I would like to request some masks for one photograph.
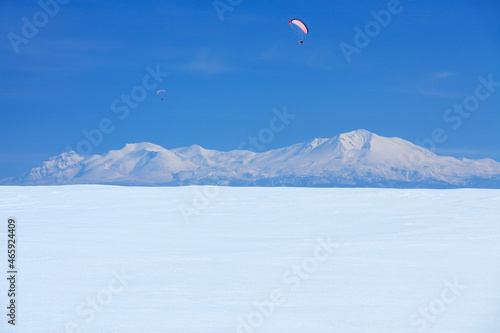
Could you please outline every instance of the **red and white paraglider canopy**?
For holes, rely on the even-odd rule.
[[[304,22],[298,19],[293,19],[289,21],[289,24],[293,24],[300,28],[304,33],[304,34],[308,34],[309,30],[308,29]]]

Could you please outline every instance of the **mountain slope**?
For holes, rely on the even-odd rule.
[[[123,149],[110,151],[103,155],[81,156],[73,152],[67,152],[52,158],[25,174],[4,180],[0,183],[12,185],[87,184],[150,185],[186,185],[199,184],[253,186],[318,186],[419,187],[440,188],[463,187],[483,187],[500,188],[500,164],[490,159],[474,160],[442,157],[402,139],[382,137],[364,130],[357,130],[328,139],[318,138],[284,148],[259,153],[237,150],[226,152],[205,149],[197,145],[169,150],[150,143],[127,144]]]

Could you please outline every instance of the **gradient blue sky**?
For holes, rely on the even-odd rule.
[[[248,135],[255,135],[270,123],[273,108],[284,108],[297,116],[283,132],[277,134],[265,150],[286,146],[317,137],[331,137],[340,133],[362,128],[384,136],[397,136],[413,142],[429,138],[434,128],[442,128],[449,138],[437,146],[437,153],[460,157],[477,158],[490,157],[500,161],[500,88],[455,130],[442,119],[445,111],[474,93],[480,75],[500,81],[500,2],[496,0],[436,0],[402,1],[403,11],[393,17],[391,23],[347,64],[339,46],[341,42],[353,44],[355,26],[362,28],[373,19],[369,12],[387,8],[388,1],[339,0],[335,1],[244,0],[220,21],[211,0],[184,1],[70,1],[31,39],[15,53],[7,36],[11,32],[21,35],[22,17],[30,19],[41,9],[37,1],[5,0],[0,3],[0,73],[0,109],[1,115],[0,178],[16,175],[65,150],[68,145],[75,147],[84,137],[81,131],[97,128],[102,118],[111,118],[115,127],[92,152],[100,154],[132,142],[151,142],[169,148],[198,144],[206,148],[225,150],[235,149]],[[153,91],[123,121],[111,109],[111,103],[141,83],[147,73],[144,67],[158,65],[170,74],[157,89],[166,89],[163,102]],[[308,23],[310,32],[302,46],[287,24],[295,16]]]

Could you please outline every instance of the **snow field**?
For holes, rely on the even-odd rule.
[[[500,327],[500,190],[430,190],[303,188],[222,188],[185,221],[180,208],[191,203],[196,192],[206,193],[205,187],[131,187],[80,185],[53,187],[0,187],[0,206],[4,221],[13,216],[18,222],[19,266],[18,322],[15,328],[8,325],[5,315],[0,325],[0,332],[152,332],[398,332],[495,333]],[[0,284],[1,298],[6,305],[7,280]],[[0,229],[1,248],[5,249],[6,227]]]

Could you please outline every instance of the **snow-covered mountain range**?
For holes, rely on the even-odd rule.
[[[208,150],[196,145],[169,150],[151,143],[127,144],[122,150],[113,150],[103,155],[81,156],[74,152],[67,152],[49,159],[25,174],[2,180],[0,184],[9,185],[101,184],[165,186],[188,185],[275,186],[387,187],[451,188],[458,187],[473,187],[500,188],[500,163],[490,159],[472,160],[440,156],[402,139],[382,137],[365,130],[357,130],[327,139],[318,138],[284,148],[261,152],[238,150],[227,152]]]

